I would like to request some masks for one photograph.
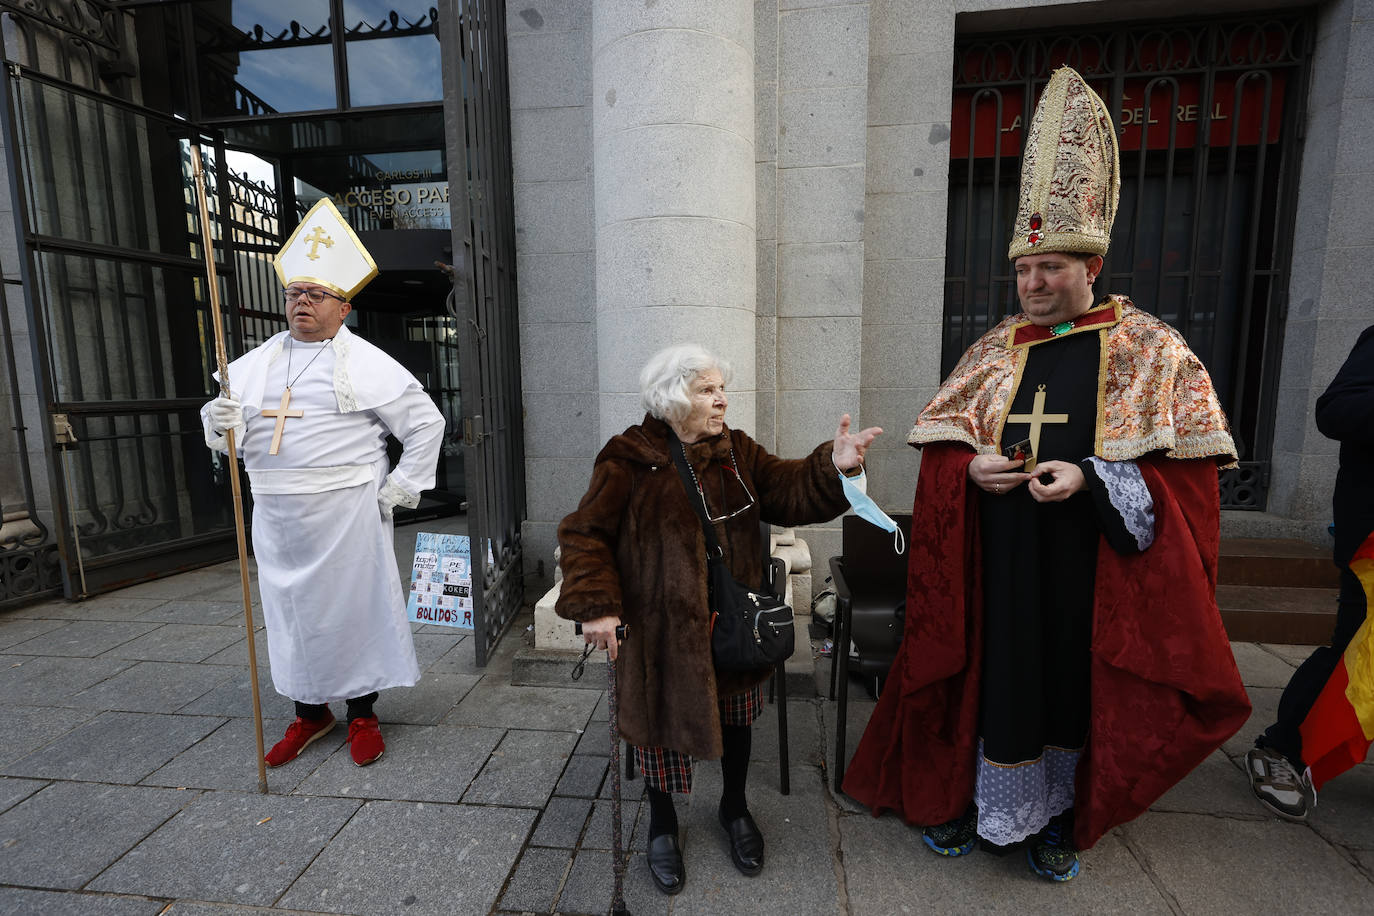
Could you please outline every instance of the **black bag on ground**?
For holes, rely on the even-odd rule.
[[[794,617],[792,608],[777,596],[748,588],[734,579],[724,561],[723,554],[713,526],[709,521],[703,496],[695,484],[681,442],[673,435],[671,452],[689,498],[702,523],[708,555],[708,593],[712,617],[711,638],[713,661],[716,668],[724,670],[752,670],[777,666],[791,656],[795,650]]]

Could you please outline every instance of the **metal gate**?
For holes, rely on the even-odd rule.
[[[29,483],[30,501],[46,501],[64,593],[75,598],[167,571],[233,556],[227,491],[207,460],[197,412],[210,390],[207,311],[194,221],[188,218],[189,177],[181,164],[194,134],[188,124],[130,101],[132,15],[111,5],[90,0],[59,1],[34,7],[3,1],[6,67],[0,115],[8,157],[23,298],[35,386],[36,424],[27,429],[28,458],[41,436],[48,487],[45,495]],[[227,212],[222,190],[214,210]],[[213,158],[223,167],[222,147]]]
[[[1107,103],[1119,131],[1122,187],[1114,235],[1097,291],[1123,293],[1181,331],[1209,369],[1231,421],[1242,464],[1222,477],[1222,505],[1227,508],[1264,509],[1273,441],[1279,364],[1287,297],[1301,136],[1314,28],[1310,16],[1233,21],[1196,21],[1119,27],[1065,35],[1063,31],[961,39],[955,48],[943,355],[945,373],[972,341],[1019,306],[1006,249],[1016,208],[1021,144],[1041,88],[1060,64],[1077,68]]]
[[[445,129],[451,189],[450,202],[454,259],[450,310],[457,321],[463,396],[463,438],[469,499],[468,530],[472,543],[476,661],[481,666],[523,602],[521,523],[525,516],[523,433],[519,381],[519,349],[504,2],[497,0],[442,0],[439,18],[443,63]],[[468,193],[460,193],[465,175]]]

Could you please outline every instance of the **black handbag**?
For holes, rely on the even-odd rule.
[[[691,503],[702,524],[707,549],[709,603],[712,614],[711,641],[714,667],[721,670],[752,670],[777,666],[791,656],[795,650],[794,617],[792,608],[777,596],[748,588],[733,578],[723,558],[723,551],[707,513],[704,498],[689,470],[681,443],[674,434],[670,450]]]

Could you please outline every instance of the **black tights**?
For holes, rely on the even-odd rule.
[[[752,727],[748,725],[722,725],[723,752],[721,762],[723,787],[720,805],[720,814],[728,823],[749,813],[745,793],[752,742]],[[649,839],[678,832],[678,822],[672,794],[650,787],[646,791],[650,807]]]
[[[373,705],[380,695],[375,691],[366,695],[348,699],[346,703],[347,707],[347,720],[350,722],[358,718],[365,718],[374,716]],[[327,704],[311,704],[295,701],[295,711],[297,716],[308,721],[318,721],[325,718],[329,715],[329,709]]]

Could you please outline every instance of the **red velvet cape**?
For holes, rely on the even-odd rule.
[[[1075,843],[1086,850],[1111,828],[1135,818],[1239,729],[1251,711],[1214,599],[1220,523],[1216,461],[1145,458],[1137,462],[1155,502],[1156,541],[1141,554],[1120,555],[1101,540],[1097,551],[1091,668],[1091,712],[1088,740],[1075,777]],[[965,476],[974,452],[965,445],[935,442],[924,449],[913,511],[904,640],[880,699],[847,770],[843,790],[878,814],[891,808],[910,824],[936,825],[960,816],[973,798],[982,658],[981,554],[976,492]]]

